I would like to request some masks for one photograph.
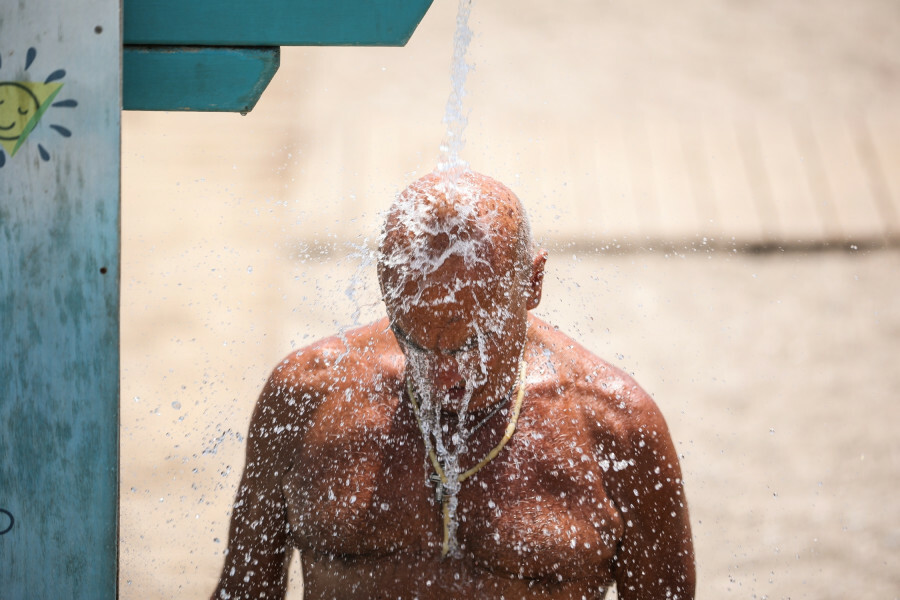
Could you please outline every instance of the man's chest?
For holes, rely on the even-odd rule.
[[[478,566],[493,572],[539,579],[555,577],[576,578],[588,570],[605,569],[623,530],[622,519],[603,486],[604,464],[597,459],[583,433],[576,430],[548,430],[546,426],[524,418],[509,444],[476,474],[462,482],[456,499],[457,536],[461,554]],[[413,422],[401,414],[380,415],[314,427],[302,447],[297,449],[294,464],[282,481],[294,538],[299,548],[322,554],[346,556],[375,556],[409,552],[417,554],[440,554],[444,527],[443,509],[428,478],[434,472],[427,460],[421,435]],[[459,459],[464,467],[478,462],[492,443],[489,435]]]

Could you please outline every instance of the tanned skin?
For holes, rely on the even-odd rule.
[[[305,598],[399,598],[440,599],[601,598],[614,582],[621,600],[693,599],[695,583],[694,557],[687,505],[676,451],[659,408],[634,380],[529,312],[540,302],[546,251],[531,252],[523,265],[520,254],[523,214],[512,192],[487,177],[469,172],[467,182],[480,190],[479,206],[488,208],[493,236],[483,263],[474,265],[450,256],[439,269],[416,280],[400,268],[380,264],[379,275],[389,317],[290,354],[274,369],[256,405],[248,437],[247,460],[234,507],[225,564],[213,598],[284,598],[290,555],[298,548],[302,560]],[[441,507],[426,479],[429,472],[421,433],[409,401],[406,379],[411,352],[432,354],[430,382],[445,400],[446,443],[457,427],[457,402],[466,386],[453,355],[473,338],[473,331],[489,331],[485,343],[487,381],[472,394],[466,423],[480,422],[514,387],[520,355],[528,363],[524,400],[515,434],[495,459],[462,484],[458,497],[458,552],[442,558],[443,524]],[[461,460],[463,470],[475,464],[500,441],[510,417],[509,403],[474,433]],[[389,215],[381,251],[388,253],[412,242],[394,213]],[[426,203],[450,203],[439,191],[436,176],[428,176],[406,190]],[[447,235],[427,239],[436,254],[448,246]],[[401,301],[411,285],[419,292],[414,306]],[[501,327],[491,326],[498,311],[504,315]]]

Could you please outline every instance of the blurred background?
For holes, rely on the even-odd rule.
[[[464,157],[474,169],[507,183],[527,205],[537,239],[551,252],[543,303],[537,311],[603,357],[633,374],[661,405],[680,451],[694,528],[701,598],[900,598],[900,444],[897,440],[900,321],[900,4],[892,0],[597,1],[474,0]],[[230,508],[241,472],[250,412],[270,369],[289,352],[326,335],[382,316],[371,255],[383,212],[400,189],[435,168],[443,129],[457,2],[436,0],[406,48],[283,48],[279,73],[250,114],[123,113],[121,535],[121,598],[201,598],[210,595],[223,560]],[[301,597],[295,560],[292,597]]]

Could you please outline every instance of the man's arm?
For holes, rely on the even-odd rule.
[[[621,512],[626,526],[614,560],[613,569],[619,600],[693,600],[695,591],[695,570],[693,546],[686,498],[684,493],[677,453],[662,415],[650,397],[636,386],[630,395],[624,444],[629,456],[627,466],[614,474],[610,491]]]
[[[256,405],[249,430],[246,464],[233,509],[229,534],[229,541],[223,569],[212,599],[271,598],[283,599],[287,586],[287,570],[291,554],[286,506],[280,482],[290,465],[291,452],[297,437],[297,403],[293,401],[295,388],[287,373],[294,371],[286,364],[281,364],[269,379]]]

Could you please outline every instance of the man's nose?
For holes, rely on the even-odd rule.
[[[434,385],[440,388],[448,389],[457,385],[461,382],[463,378],[460,372],[459,364],[453,356],[438,354],[434,358],[431,364],[431,379]]]

